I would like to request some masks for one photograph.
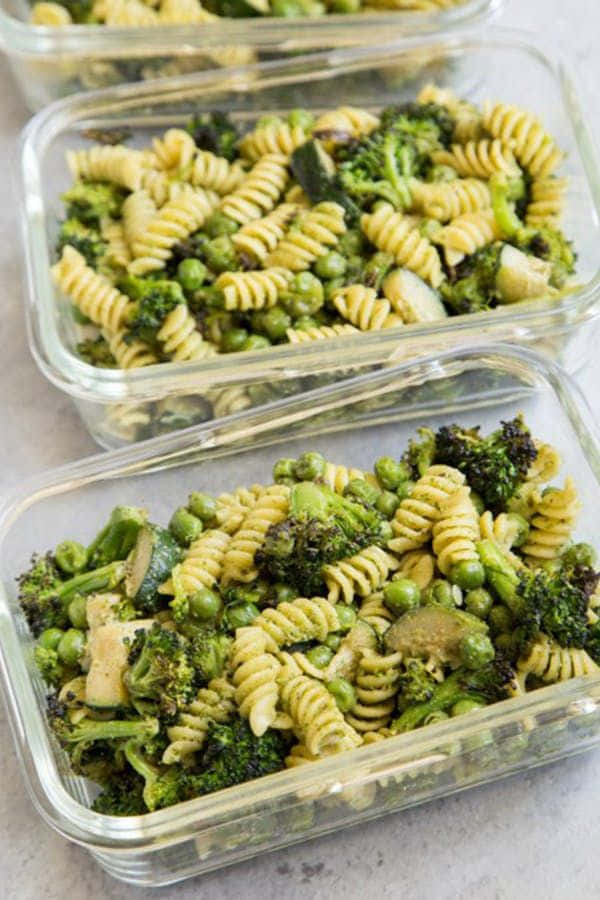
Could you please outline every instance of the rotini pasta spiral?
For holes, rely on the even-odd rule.
[[[175,361],[196,361],[209,358],[217,353],[213,345],[204,340],[197,328],[194,320],[186,304],[180,304],[167,315],[156,337],[163,345],[163,351]]]
[[[240,154],[251,162],[255,162],[266,154],[274,153],[290,156],[296,148],[305,143],[309,136],[305,129],[299,125],[292,126],[282,121],[267,124],[256,128],[245,135],[239,143]]]
[[[526,475],[526,482],[538,484],[545,483],[555,478],[560,470],[561,462],[561,458],[559,452],[549,444],[533,440],[537,451],[536,458],[529,468]]]
[[[261,547],[268,529],[286,518],[289,506],[289,487],[285,485],[274,485],[265,489],[245,518],[242,524],[231,540],[225,555],[222,577],[223,585],[234,581],[247,582],[253,580],[258,573],[254,560],[256,551]]]
[[[218,17],[202,7],[201,3],[196,0],[162,0],[160,7],[160,23],[165,24],[204,24],[218,21]]]
[[[61,4],[44,0],[33,4],[29,19],[30,24],[34,25],[51,26],[62,26],[72,24],[72,18],[68,10]]]
[[[563,648],[543,634],[529,648],[527,654],[519,659],[517,663],[517,670],[527,677],[533,675],[548,683],[553,683],[600,672],[600,668],[591,658],[585,650],[576,648]]]
[[[360,737],[350,725],[346,723],[332,696],[324,685],[306,675],[298,675],[285,681],[281,689],[281,698],[283,706],[292,718],[296,732],[302,736],[302,741],[311,755],[315,757],[350,749],[359,745],[361,741]]]
[[[399,578],[407,578],[415,582],[421,590],[425,590],[430,584],[433,579],[435,570],[435,559],[432,554],[424,550],[413,550],[404,553],[400,559],[398,569],[392,580]]]
[[[294,273],[284,268],[278,267],[265,268],[267,269],[247,272],[224,272],[216,279],[215,286],[223,292],[225,310],[247,310],[269,308],[275,305],[280,294],[287,289]]]
[[[568,178],[547,177],[534,180],[531,185],[531,198],[527,207],[525,219],[528,226],[540,226],[550,223],[556,224],[562,216],[568,184]]]
[[[479,524],[482,539],[493,540],[502,551],[514,568],[522,568],[524,564],[520,557],[510,552],[519,534],[519,525],[517,521],[505,513],[501,513],[494,517],[491,511],[487,510],[479,517]]]
[[[329,601],[319,597],[312,598],[297,598],[291,601],[284,601],[274,608],[266,608],[253,622],[254,626],[262,628],[279,648],[284,646],[308,640],[315,640],[324,641],[329,633],[339,630],[339,621],[335,609]]]
[[[156,205],[146,190],[139,190],[129,194],[125,200],[122,207],[122,220],[124,235],[127,243],[131,246],[145,230],[156,213]]]
[[[181,189],[181,183],[173,181],[169,174],[165,171],[152,168],[147,168],[142,171],[139,183],[139,189],[144,190],[158,207],[162,207],[177,191]]]
[[[360,330],[349,324],[340,325],[314,327],[305,329],[287,329],[286,334],[288,341],[293,344],[310,342],[330,339],[347,335],[360,333]]]
[[[554,559],[560,554],[568,542],[580,508],[577,492],[573,481],[569,476],[562,489],[549,488],[536,498],[529,537],[521,549],[524,554],[536,560]]]
[[[52,274],[56,284],[91,321],[105,329],[109,333],[114,334],[122,327],[133,305],[129,298],[117,290],[105,277],[88,266],[83,256],[70,245],[65,245],[60,259],[52,268]]]
[[[225,678],[218,678],[210,681],[207,687],[200,690],[196,699],[179,713],[176,723],[166,730],[170,742],[163,753],[162,762],[168,765],[184,761],[193,753],[201,749],[210,726],[214,723],[222,724],[228,721],[235,712],[235,689]]]
[[[444,247],[446,260],[449,265],[454,266],[461,262],[465,256],[472,254],[501,237],[492,209],[465,214],[456,218],[436,233],[433,239],[435,243]]]
[[[432,158],[435,164],[451,166],[461,176],[488,179],[495,173],[502,173],[509,177],[519,176],[520,170],[510,146],[497,139],[492,140],[484,139],[477,141],[469,141],[465,144],[454,144],[450,151],[444,150],[432,152]]]
[[[438,287],[443,279],[441,262],[436,248],[413,227],[411,219],[396,212],[391,204],[382,203],[374,213],[361,216],[361,227],[366,236],[378,249],[391,253],[398,265],[404,266],[414,272],[434,287]]]
[[[319,480],[337,493],[343,494],[350,481],[357,480],[365,480],[374,486],[378,485],[377,479],[373,474],[357,468],[349,467],[329,461],[327,461],[323,472]]]
[[[265,260],[266,266],[282,266],[295,272],[308,269],[317,258],[325,254],[329,249],[337,244],[340,235],[346,231],[343,207],[337,203],[326,201],[316,205],[300,216],[297,222],[291,227],[272,253]]]
[[[94,180],[109,181],[133,191],[139,189],[145,166],[143,152],[132,149],[120,145],[116,146],[96,146],[86,150],[67,150],[66,159],[73,178],[87,181]]]
[[[247,257],[254,262],[263,262],[268,255],[284,237],[287,226],[297,212],[298,207],[292,203],[282,203],[266,216],[248,223],[232,236],[232,240],[238,252]]]
[[[337,290],[333,296],[333,304],[342,317],[348,320],[362,331],[386,329],[392,327],[396,327],[404,324],[401,316],[391,312],[391,305],[388,299],[378,298],[376,291],[372,288],[358,284],[354,284]]]
[[[364,109],[348,106],[344,106],[324,113],[315,121],[313,128],[313,133],[331,140],[335,143],[346,142],[352,138],[358,138],[368,135],[378,127],[380,121],[377,116]]]
[[[429,83],[422,89],[417,98],[418,103],[434,103],[446,107],[455,120],[454,139],[459,143],[464,144],[472,140],[478,140],[483,132],[483,123],[481,114],[474,105],[460,99],[449,89],[443,89]]]
[[[194,158],[196,151],[196,145],[190,133],[180,128],[170,128],[162,136],[153,138],[152,147],[156,158],[157,168],[167,171],[179,170],[188,167]]]
[[[249,488],[241,487],[232,493],[222,493],[216,499],[216,507],[215,518],[219,528],[231,535],[238,530],[249,511],[254,508],[258,499],[267,490],[261,485],[254,485]]]
[[[261,629],[253,626],[238,628],[231,652],[232,681],[235,686],[235,699],[241,715],[249,720],[250,727],[255,735],[260,736],[274,723],[277,715],[276,708],[279,690],[276,680],[280,665],[276,658],[267,650],[269,639]]]
[[[398,561],[390,554],[376,545],[372,545],[349,558],[323,566],[323,577],[329,591],[328,598],[331,603],[336,603],[341,600],[348,604],[352,603],[356,594],[364,598],[379,589],[387,580],[390,574],[398,568]]]
[[[163,267],[172,254],[172,248],[179,242],[201,227],[217,206],[218,196],[213,192],[193,188],[185,184],[174,198],[167,202],[150,221],[144,230],[132,244],[132,250],[135,258],[128,268],[132,275],[140,275]]]
[[[123,223],[109,219],[101,219],[101,233],[103,240],[107,243],[107,247],[102,260],[116,268],[126,268],[131,260],[129,249],[125,236]]]
[[[396,553],[402,554],[410,550],[417,550],[430,539],[434,523],[438,517],[441,504],[465,483],[464,475],[456,469],[443,465],[432,465],[416,482],[409,496],[403,500],[398,508],[392,521],[392,527],[395,537],[388,542],[388,547]]]
[[[363,601],[359,610],[358,617],[368,623],[377,633],[380,637],[385,632],[393,621],[395,617],[383,602],[383,593],[379,591],[369,595]]]
[[[383,656],[372,650],[364,650],[359,662],[355,685],[357,701],[346,719],[357,732],[373,732],[388,725],[395,707],[395,700],[398,688],[402,655],[399,653]]]
[[[103,336],[107,342],[111,352],[116,361],[119,368],[124,369],[129,369],[138,368],[154,364],[158,362],[157,358],[151,347],[141,340],[126,341],[127,332],[125,329],[121,329],[116,332],[104,331]]]
[[[236,413],[248,408],[252,405],[252,401],[248,393],[244,387],[238,385],[214,391],[207,391],[206,398],[211,402],[213,410],[213,414],[215,418],[219,418]]]
[[[230,163],[227,159],[218,156],[209,151],[199,150],[194,160],[189,175],[189,181],[193,186],[211,190],[222,196],[230,193],[238,187],[245,177],[246,173],[240,162]]]
[[[275,153],[263,156],[252,168],[235,190],[222,199],[221,210],[240,225],[245,225],[249,222],[262,216],[273,209],[284,190],[288,179],[287,157],[282,154]]]
[[[429,184],[413,181],[411,185],[411,190],[413,201],[419,210],[427,217],[446,222],[467,214],[490,208],[491,204],[490,188],[485,181],[472,178],[460,178],[448,182]]]
[[[107,408],[105,429],[108,433],[113,434],[122,439],[130,441],[135,439],[136,435],[139,437],[140,430],[148,426],[151,421],[151,416],[146,404],[115,404]]]
[[[488,104],[484,110],[484,126],[493,137],[511,145],[518,162],[536,179],[548,178],[561,162],[564,154],[557,147],[554,141],[535,117],[517,106],[499,103],[493,106]]]
[[[461,562],[478,560],[478,554],[474,543],[480,539],[480,532],[478,516],[470,496],[470,488],[462,486],[448,496],[439,506],[438,520],[433,526],[433,550],[437,558],[437,565],[442,575],[448,575],[454,565]]]
[[[160,587],[161,593],[175,594],[189,597],[203,588],[212,588],[220,578],[223,567],[225,553],[231,539],[229,534],[218,529],[212,529],[204,532],[187,548],[183,560],[173,568],[170,579]]]

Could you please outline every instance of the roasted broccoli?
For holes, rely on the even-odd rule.
[[[207,150],[232,162],[236,156],[236,148],[239,135],[236,126],[225,113],[216,111],[194,115],[187,127],[198,148],[202,150]]]
[[[401,710],[409,706],[428,702],[433,696],[436,686],[436,682],[422,660],[414,658],[405,660],[405,669],[400,677],[398,705]]]
[[[313,204],[326,201],[339,203],[345,210],[349,223],[357,220],[360,213],[359,208],[350,197],[342,185],[340,178],[335,169],[335,165],[333,161],[323,148],[319,140],[312,139],[295,149],[290,158],[290,166],[294,176]]]
[[[68,219],[75,218],[85,224],[98,227],[101,219],[106,217],[118,218],[121,212],[121,208],[126,192],[116,184],[107,182],[91,182],[76,182],[61,198],[65,205]]]
[[[108,343],[104,337],[100,336],[94,339],[89,339],[82,341],[77,344],[77,353],[83,360],[93,366],[105,368],[115,368],[117,364],[115,359],[112,354]]]
[[[518,232],[514,241],[515,245],[524,252],[534,256],[550,265],[550,273],[549,282],[552,287],[559,289],[563,288],[568,277],[574,273],[577,256],[573,249],[572,244],[559,229],[554,228],[549,225],[533,228],[525,228]]]
[[[409,468],[413,478],[417,479],[423,475],[431,465],[434,460],[436,452],[436,441],[434,432],[430,429],[425,427],[418,428],[418,438],[410,438],[407,451],[404,454],[402,460]]]
[[[103,782],[102,789],[100,793],[95,799],[92,805],[92,810],[100,814],[116,816],[134,816],[146,814],[148,810],[143,798],[144,780],[132,769],[125,768],[121,771],[117,771]]]
[[[223,673],[228,657],[232,641],[231,637],[222,631],[205,627],[196,631],[190,638],[188,649],[189,658],[196,674],[196,682],[197,686],[207,683],[212,679],[218,677]]]
[[[172,718],[179,710],[193,699],[196,693],[196,674],[188,656],[187,645],[177,632],[162,627],[156,621],[148,631],[140,629],[131,642],[128,657],[128,668],[123,676],[123,680],[134,703],[146,712],[151,712],[163,718]]]
[[[65,245],[70,245],[84,257],[88,265],[94,267],[105,253],[107,245],[97,230],[86,225],[76,218],[68,218],[61,223],[58,236],[56,249],[59,255]]]
[[[23,610],[33,634],[37,636],[44,630],[51,627],[63,628],[68,624],[67,610],[58,597],[58,591],[62,584],[61,574],[51,553],[47,553],[43,556],[32,555],[30,568],[18,578],[19,592],[19,602]]]
[[[442,283],[440,290],[443,301],[457,315],[479,312],[487,309],[497,301],[498,297],[496,282],[500,264],[500,257],[503,246],[501,242],[495,242],[468,256],[454,269],[450,271],[448,280]]]
[[[135,301],[128,322],[128,333],[126,340],[140,339],[151,344],[156,342],[156,336],[168,314],[179,305],[186,303],[181,286],[178,282],[164,279],[141,278],[129,275],[120,282],[121,289]]]

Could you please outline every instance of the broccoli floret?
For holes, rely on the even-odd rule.
[[[514,677],[514,673],[510,665],[498,655],[493,662],[475,670],[462,668],[455,671],[442,682],[434,686],[430,699],[410,706],[392,723],[391,728],[395,733],[408,732],[422,725],[431,714],[451,709],[457,702],[464,700],[474,700],[483,704],[494,703],[507,697],[507,689]]]
[[[108,343],[104,337],[100,336],[95,339],[87,339],[77,344],[77,351],[80,357],[86,362],[93,366],[105,368],[115,368],[117,364],[110,350]]]
[[[179,305],[186,302],[181,286],[178,282],[164,279],[140,278],[132,276],[128,276],[121,281],[120,286],[123,291],[135,301],[128,322],[128,335],[125,340],[139,339],[153,344],[156,340],[156,335],[168,314]]]
[[[282,522],[269,528],[264,545],[256,554],[256,564],[266,576],[296,588],[308,596],[314,595],[323,588],[322,565],[352,555],[368,545],[384,541],[384,529],[388,524],[378,512],[346,497],[340,496],[324,485],[301,481],[291,489],[290,515]]]
[[[471,488],[480,495],[486,507],[494,512],[501,511],[523,481],[530,466],[537,457],[537,450],[521,416],[501,424],[501,428],[485,438],[480,435],[478,428],[465,430],[456,425],[441,427],[435,435],[436,445],[435,462],[452,466],[463,472]]]
[[[30,568],[17,579],[19,587],[19,601],[32,632],[36,636],[47,628],[53,627],[64,628],[69,623],[66,611],[58,596],[58,590],[62,584],[60,572],[51,553],[47,553],[43,556],[32,555]]]
[[[525,184],[522,177],[508,179],[504,174],[496,173],[491,178],[489,183],[491,192],[492,207],[496,224],[505,239],[512,239],[523,226],[522,222],[516,211],[516,205],[525,195]]]
[[[82,255],[90,266],[94,267],[105,252],[107,246],[98,231],[84,224],[76,218],[67,218],[61,224],[57,241],[57,253],[60,254],[65,245],[70,245]]]
[[[380,129],[390,130],[401,135],[416,148],[421,155],[428,157],[430,153],[441,147],[448,148],[452,143],[455,127],[455,121],[447,108],[438,104],[432,103],[421,104],[408,102],[399,106],[388,107],[382,111],[380,119]]]
[[[524,228],[519,231],[512,242],[524,252],[534,256],[551,264],[552,268],[550,279],[550,285],[558,289],[563,288],[569,276],[574,273],[577,256],[571,243],[559,229],[547,225],[536,228]]]
[[[236,126],[225,113],[217,111],[194,115],[186,128],[193,137],[198,149],[207,150],[232,162],[236,156],[236,147],[238,139],[238,132]]]
[[[341,185],[362,207],[377,198],[385,199],[397,209],[402,210],[408,207],[411,201],[408,179],[414,168],[414,154],[412,149],[403,145],[401,136],[390,131],[376,133],[363,139],[360,143],[349,150],[348,157],[340,166],[340,177]]]
[[[134,545],[136,541],[139,530],[147,522],[147,514],[145,510],[140,508],[127,506],[117,506],[112,510],[108,522],[101,530],[87,549],[88,565],[93,568],[106,565],[117,560],[124,560]]]
[[[405,670],[402,674],[399,681],[399,708],[404,709],[409,706],[428,702],[433,696],[436,686],[436,682],[421,659],[408,659],[405,664]]]
[[[189,651],[189,659],[196,673],[196,681],[198,685],[207,683],[212,679],[218,677],[223,673],[228,657],[232,641],[231,637],[222,631],[205,628],[199,630],[190,638]]]
[[[101,783],[113,776],[122,766],[119,760],[119,754],[125,743],[132,739],[141,744],[152,740],[159,730],[159,721],[154,718],[119,720],[112,719],[104,721],[85,719],[73,724],[64,717],[64,711],[52,710],[49,715],[50,724],[59,741],[67,751],[74,771]]]
[[[342,185],[340,178],[336,173],[335,164],[317,139],[311,139],[296,149],[292,154],[290,160],[290,166],[294,176],[313,204],[326,201],[339,203],[345,210],[348,221],[353,222],[358,219],[360,212],[359,208],[350,197]]]
[[[37,645],[34,650],[34,661],[43,679],[50,685],[59,686],[64,676],[64,666],[56,650]]]
[[[500,265],[500,255],[503,247],[502,243],[496,242],[469,256],[454,269],[450,273],[449,279],[440,285],[440,293],[443,301],[457,315],[478,312],[488,309],[497,299],[496,280]]]
[[[61,198],[66,208],[68,219],[74,218],[85,224],[98,227],[101,219],[105,217],[118,218],[121,213],[121,208],[126,192],[117,185],[106,182],[93,182],[76,182]]]
[[[144,815],[148,810],[143,798],[144,780],[135,772],[130,769],[125,769],[116,773],[103,784],[102,791],[95,799],[92,805],[92,810],[105,815],[120,816],[131,816]]]
[[[433,462],[436,452],[436,441],[434,432],[430,429],[422,426],[418,431],[419,438],[413,438],[409,440],[409,445],[407,450],[402,457],[403,462],[409,466],[414,478],[418,478],[424,475]]]
[[[122,678],[133,701],[142,701],[144,710],[153,712],[163,718],[172,718],[179,710],[193,699],[196,693],[194,669],[189,659],[186,645],[177,632],[163,628],[155,622],[150,630],[139,629],[131,643],[128,659],[129,667]]]

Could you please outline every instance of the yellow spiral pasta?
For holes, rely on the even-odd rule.
[[[390,573],[398,569],[398,561],[390,554],[376,545],[372,545],[349,558],[323,566],[323,577],[329,591],[328,598],[331,603],[336,603],[341,600],[348,604],[352,603],[356,594],[361,597],[365,597],[376,591],[388,580]]]
[[[527,225],[535,227],[550,224],[556,224],[560,219],[563,213],[566,192],[568,187],[568,178],[547,177],[534,180],[531,185],[531,198],[526,210],[525,220]]]
[[[376,477],[371,473],[355,468],[327,461],[324,470],[319,479],[323,483],[337,493],[343,494],[349,483],[354,480],[364,480],[375,486],[379,486]]]
[[[418,103],[433,103],[443,106],[448,109],[455,121],[454,138],[457,142],[464,144],[472,140],[478,140],[483,132],[483,125],[481,113],[474,105],[458,98],[451,89],[443,89],[429,83],[422,89],[417,98]]]
[[[144,342],[138,339],[128,342],[125,339],[128,333],[126,329],[121,329],[114,333],[107,331],[103,331],[103,336],[107,342],[111,352],[116,361],[119,368],[124,369],[133,369],[155,364],[158,360],[151,347]]]
[[[143,27],[148,26],[156,26],[160,24],[160,19],[156,11],[152,9],[141,0],[94,0],[92,12],[95,19],[102,20],[106,25],[118,27],[131,26]]]
[[[554,479],[560,470],[561,462],[561,458],[559,453],[554,447],[549,444],[534,440],[534,442],[537,452],[536,458],[529,468],[526,475],[526,482],[538,484],[545,483]]]
[[[262,628],[279,648],[284,646],[308,640],[317,640],[322,642],[332,632],[339,630],[339,620],[335,609],[329,601],[319,597],[312,598],[297,598],[291,601],[284,601],[274,608],[266,608],[253,622],[254,626]]]
[[[188,167],[194,158],[196,151],[196,144],[190,133],[181,128],[170,128],[160,137],[153,137],[152,146],[156,159],[156,167],[166,171],[179,170]]]
[[[225,678],[217,678],[210,681],[207,687],[200,690],[195,700],[180,712],[174,725],[167,728],[167,735],[170,742],[163,753],[162,762],[168,765],[181,762],[189,758],[192,754],[201,749],[210,726],[214,723],[225,724],[234,714],[236,709],[234,700],[235,688]]]
[[[118,145],[116,146],[97,146],[84,150],[69,150],[66,154],[67,162],[73,178],[87,181],[94,180],[109,181],[133,191],[138,190],[141,185],[142,176],[146,167],[144,154],[140,151]]]
[[[245,311],[256,309],[270,308],[276,304],[280,294],[286,290],[293,277],[293,273],[285,268],[277,267],[265,268],[267,269],[245,272],[224,272],[216,279],[215,286],[223,292],[225,309]]]
[[[342,317],[358,327],[361,331],[378,330],[399,326],[404,324],[401,316],[391,312],[391,305],[388,299],[378,298],[376,291],[372,288],[358,284],[354,284],[337,290],[333,295],[333,304]]]
[[[139,189],[144,190],[158,207],[162,207],[182,185],[178,182],[174,182],[169,174],[165,171],[152,168],[146,168],[142,171],[139,183]]]
[[[573,678],[598,673],[600,669],[585,650],[576,648],[563,648],[543,634],[529,648],[527,654],[520,658],[517,663],[517,671],[526,676],[533,675],[548,683],[553,683]]]
[[[139,439],[139,431],[150,424],[152,418],[145,404],[116,404],[107,407],[105,430],[109,433],[128,441]]]
[[[465,561],[478,561],[478,554],[474,543],[480,539],[480,530],[478,516],[470,495],[470,488],[461,486],[443,501],[439,507],[438,519],[433,526],[433,550],[437,558],[437,565],[442,575],[448,575],[455,564]]]
[[[196,361],[210,358],[216,354],[216,348],[205,340],[197,329],[195,321],[186,304],[180,304],[167,315],[156,337],[163,345],[163,350],[173,361]]]
[[[204,9],[198,0],[162,0],[160,7],[160,22],[163,24],[204,24],[218,21],[219,17]]]
[[[88,266],[83,256],[70,245],[65,245],[60,259],[52,268],[52,274],[55,282],[59,288],[91,321],[105,329],[109,333],[114,334],[122,327],[133,305],[130,299],[115,288],[105,277]]]
[[[228,216],[242,226],[253,220],[258,218],[271,211],[275,207],[288,182],[287,157],[282,154],[275,153],[265,155],[256,163],[234,191],[223,198],[220,209]]]
[[[413,181],[411,185],[411,192],[414,204],[426,217],[435,219],[443,222],[447,222],[465,214],[477,212],[491,207],[491,196],[489,186],[485,181],[473,178],[460,178],[447,182],[429,184]]]
[[[69,12],[65,7],[58,3],[45,1],[33,3],[29,19],[30,24],[34,25],[51,26],[62,26],[72,24],[72,18]]]
[[[478,141],[469,141],[464,144],[454,144],[450,151],[445,150],[435,151],[431,154],[433,162],[437,164],[450,166],[461,176],[488,179],[495,173],[502,173],[509,177],[519,176],[520,172],[519,167],[510,147],[498,139],[483,139]]]
[[[102,259],[107,263],[117,268],[126,268],[131,260],[130,253],[124,230],[124,226],[122,222],[106,218],[101,220],[101,234],[103,239],[107,244],[107,248]]]
[[[363,745],[366,746],[370,744],[378,743],[390,737],[394,736],[393,732],[388,727],[382,727],[381,729],[374,731],[367,731],[362,734],[363,741]]]
[[[364,650],[358,665],[355,687],[357,702],[345,718],[357,732],[373,732],[388,725],[394,711],[400,675],[401,653],[396,653],[384,656],[372,650]]]
[[[171,256],[173,247],[201,227],[217,206],[218,196],[213,192],[184,185],[174,198],[167,202],[149,222],[144,230],[132,244],[132,251],[135,258],[128,268],[132,275],[141,275],[153,270],[162,268]]]
[[[383,602],[383,593],[379,591],[367,596],[363,601],[359,610],[358,617],[368,623],[377,633],[380,636],[389,628],[390,624],[394,621],[395,617]]]
[[[144,232],[148,224],[156,214],[156,205],[147,191],[143,190],[139,190],[129,194],[125,200],[122,207],[122,222],[124,234],[127,243],[131,246],[133,242],[138,240],[139,236]]]
[[[318,757],[331,753],[352,749],[361,743],[360,737],[356,732],[345,720],[338,708],[334,699],[325,686],[316,680],[304,675],[298,675],[285,681],[281,689],[281,700],[284,708],[292,718],[295,732],[300,735],[302,742],[313,757]]]
[[[276,658],[267,649],[269,639],[261,629],[253,626],[248,626],[237,629],[230,657],[233,674],[232,678],[235,689],[235,699],[241,715],[249,721],[250,727],[255,735],[260,736],[274,723],[277,715],[276,707],[279,691],[277,680],[280,665]]]
[[[391,253],[396,263],[409,269],[414,272],[434,287],[438,287],[443,279],[441,262],[436,248],[414,227],[411,219],[395,211],[391,204],[382,203],[374,213],[361,215],[361,227],[366,236],[378,249]]]
[[[222,196],[230,193],[238,187],[245,177],[246,173],[240,162],[230,163],[227,159],[218,156],[209,151],[199,150],[188,173],[188,179],[193,186],[211,190]]]
[[[392,521],[394,536],[388,543],[388,547],[396,553],[400,554],[421,548],[431,537],[434,523],[438,517],[441,504],[464,484],[464,475],[456,469],[443,465],[432,465],[417,481],[411,491],[410,495],[401,501]]]
[[[435,570],[435,559],[432,554],[424,550],[412,550],[403,554],[399,561],[399,566],[397,571],[392,580],[399,578],[407,578],[415,582],[420,589],[424,590],[429,586],[433,579]]]
[[[295,272],[302,271],[309,268],[315,260],[337,244],[340,235],[346,231],[343,207],[337,203],[327,201],[317,204],[301,215],[265,261],[266,266],[282,266]]]
[[[316,121],[313,127],[313,133],[317,135],[324,133],[325,138],[330,138],[335,142],[344,141],[348,138],[359,138],[369,134],[377,128],[380,121],[377,116],[364,109],[348,106],[344,106],[323,113]]]
[[[244,136],[239,143],[238,147],[242,156],[252,162],[256,161],[266,154],[275,153],[290,156],[296,148],[305,143],[309,136],[305,129],[298,125],[292,126],[282,121],[268,124],[256,128]]]
[[[214,391],[207,391],[206,397],[212,404],[214,418],[218,418],[236,413],[246,409],[252,405],[252,401],[248,393],[244,387],[238,385]]]
[[[465,256],[470,255],[501,237],[492,209],[461,215],[436,232],[433,239],[435,243],[444,247],[447,264],[454,266],[461,262]]]
[[[551,175],[563,159],[564,154],[558,148],[554,140],[544,129],[538,119],[518,106],[499,103],[495,105],[487,104],[484,110],[483,120],[485,128],[492,136],[510,144],[519,163],[536,179],[546,178]]]
[[[265,489],[245,518],[239,529],[234,535],[226,551],[221,582],[226,585],[233,581],[244,582],[252,581],[258,573],[254,560],[256,551],[262,546],[267,532],[270,527],[282,521],[286,517],[289,507],[289,496],[290,490],[287,485],[274,485]]]
[[[231,539],[229,534],[218,529],[213,529],[203,532],[186,550],[183,560],[173,568],[170,579],[161,586],[161,592],[189,597],[203,588],[211,589],[220,578],[223,568],[225,553]]]
[[[580,507],[577,492],[573,481],[569,476],[562,489],[549,488],[536,498],[534,506],[534,513],[531,519],[531,530],[528,538],[521,548],[522,553],[536,560],[553,559],[560,555],[570,538]]]
[[[255,484],[249,488],[241,487],[232,493],[223,493],[217,496],[215,518],[219,528],[231,535],[238,530],[250,510],[254,508],[258,499],[267,489],[261,485]]]
[[[510,552],[520,532],[518,521],[505,513],[501,513],[494,517],[491,511],[487,510],[479,517],[479,523],[481,538],[494,541],[514,568],[523,568],[524,564],[520,557]]]
[[[254,262],[263,262],[268,255],[284,237],[288,225],[297,212],[298,208],[296,204],[287,202],[279,205],[268,215],[248,223],[231,236],[237,251],[247,257]]]
[[[285,193],[284,198],[286,203],[294,204],[296,207],[305,208],[310,208],[311,203],[307,195],[299,184],[293,184]]]
[[[352,334],[359,334],[360,330],[349,324],[338,324],[331,326],[321,326],[304,329],[287,329],[286,334],[288,341],[293,344],[304,343],[330,339]]]

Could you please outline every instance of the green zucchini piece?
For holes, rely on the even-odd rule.
[[[173,568],[181,559],[181,549],[169,531],[158,526],[149,524],[140,529],[135,545],[127,562],[127,570],[125,578],[125,588],[127,596],[131,598],[137,608],[151,615],[161,608],[161,599],[158,589],[169,577]]]
[[[152,627],[154,619],[142,619],[125,622],[115,622],[102,625],[90,631],[88,639],[88,649],[90,657],[90,667],[86,678],[85,693],[85,702],[88,706],[100,709],[112,709],[130,705],[129,696],[123,681],[123,675],[127,667],[129,648],[124,642],[125,638],[132,639],[139,629],[147,630]]]
[[[455,668],[461,664],[460,643],[467,634],[476,633],[486,634],[488,630],[486,623],[467,612],[448,609],[434,604],[408,611],[384,633],[384,642],[387,652],[401,652],[407,657],[417,657],[431,660],[439,664],[448,664]]]
[[[339,677],[351,680],[355,675],[359,660],[364,650],[377,650],[377,636],[373,628],[366,622],[359,619],[342,641],[337,651],[325,670],[324,680],[327,682]]]

